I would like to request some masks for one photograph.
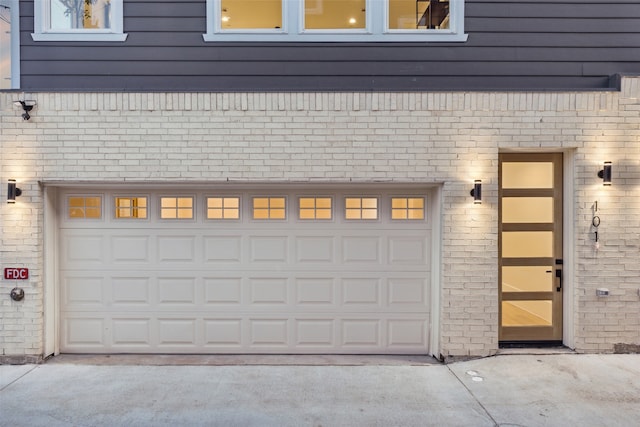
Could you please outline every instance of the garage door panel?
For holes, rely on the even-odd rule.
[[[135,262],[142,263],[148,263],[152,261],[151,257],[150,238],[149,236],[132,236],[115,236],[111,237],[111,257],[114,263],[114,264]]]
[[[195,262],[195,258],[196,236],[190,235],[183,235],[181,236],[158,236],[157,241],[157,245],[158,261],[163,262],[178,263],[176,262],[185,263],[183,262],[191,263]]]
[[[273,304],[284,305],[289,303],[288,280],[286,277],[272,277],[270,278],[264,277],[262,278],[249,278],[249,303],[253,305]]]
[[[389,278],[387,282],[388,296],[388,302],[389,306],[394,306],[415,307],[416,310],[423,310],[428,307],[429,302],[427,292],[428,292],[427,281],[424,277],[408,277],[403,278]]]
[[[279,236],[257,236],[253,235],[249,236],[250,258],[249,257],[250,262],[286,263],[289,261],[288,246],[288,236],[281,235]]]
[[[84,229],[84,233],[67,235],[62,244],[62,262],[66,265],[80,265],[84,267],[88,264],[99,265],[105,260],[105,255],[107,252],[105,249],[105,239],[103,235],[87,234]]]
[[[342,321],[342,339],[341,346],[346,348],[353,347],[382,347],[382,341],[380,333],[380,325],[381,321],[377,318],[372,318],[370,319],[346,319]]]
[[[220,304],[225,305],[232,305],[237,306],[242,303],[242,277],[204,277],[204,290],[205,298],[204,300],[206,304],[216,305]]]
[[[168,304],[173,305],[177,304],[184,305],[195,305],[196,301],[196,277],[158,277],[157,281],[158,285],[158,303],[160,306]]]
[[[388,330],[388,347],[398,349],[422,347],[427,345],[427,341],[428,321],[417,319],[413,320],[405,319],[390,319],[387,324]]]
[[[223,318],[219,319],[213,318],[204,318],[204,334],[205,332],[204,342],[205,346],[220,347],[228,349],[234,349],[238,350],[242,349],[243,325],[243,320],[240,318]]]
[[[296,252],[295,261],[298,263],[318,263],[335,264],[335,238],[331,236],[299,236],[295,238],[295,244]]]
[[[112,321],[112,341],[114,348],[121,346],[127,347],[132,346],[144,349],[148,349],[152,347],[151,328],[152,330],[151,319],[147,318],[114,318]]]
[[[66,285],[63,289],[61,296],[63,309],[69,306],[79,306],[96,305],[101,306],[104,302],[105,298],[104,291],[104,287],[105,278],[102,276],[80,276],[68,275],[64,278]]]
[[[61,329],[62,332],[61,343],[62,348],[72,348],[101,349],[107,345],[105,338],[105,323],[108,319],[92,316],[66,316],[62,322]]]
[[[342,262],[348,264],[357,263],[380,264],[381,259],[380,256],[381,238],[373,236],[346,236],[342,238]]]
[[[250,325],[249,347],[262,347],[266,346],[287,348],[289,334],[288,329],[288,319],[273,319],[253,318],[248,320]]]
[[[152,298],[151,285],[151,277],[114,277],[111,279],[112,295],[112,302],[114,306],[124,305],[128,307],[132,305],[140,306],[141,305],[149,305],[156,298]]]
[[[240,263],[242,260],[242,235],[232,235],[228,236],[203,236],[204,248],[203,255],[205,263]]]
[[[295,347],[302,347],[323,348],[327,349],[336,348],[336,337],[337,333],[336,328],[336,321],[333,319],[294,319],[295,325]]]
[[[157,320],[158,326],[159,347],[169,345],[174,346],[178,345],[188,347],[193,347],[196,340],[196,318],[160,318]]]
[[[361,305],[366,305],[368,310],[372,306],[378,307],[381,306],[381,280],[377,277],[351,277],[351,278],[342,278],[342,304],[346,306]]]
[[[252,220],[249,201],[255,193],[233,192],[246,210],[232,220],[213,220],[196,216],[189,220],[164,220],[153,217],[153,208],[145,220],[106,218],[97,222],[63,220],[60,229],[60,346],[62,352],[125,353],[283,353],[424,354],[428,352],[430,289],[430,230],[427,221],[406,221],[390,220],[384,195],[376,194],[380,201],[378,219],[371,221],[346,220],[342,211],[343,193],[331,192],[334,210],[331,220],[297,219],[296,192],[287,195],[290,210],[286,220]],[[146,191],[151,204],[167,192]],[[196,206],[209,194],[193,195]],[[111,200],[108,192],[104,192],[103,201]],[[61,191],[61,204],[66,192]]]
[[[327,277],[313,278],[308,277],[302,278],[298,276],[295,280],[296,292],[296,304],[304,307],[309,306],[315,306],[319,305],[326,306],[337,306],[335,287],[336,287],[334,278]]]
[[[427,264],[428,254],[426,240],[421,236],[412,237],[408,236],[392,236],[388,238],[388,255],[389,253],[388,263],[394,265],[398,264],[405,265],[417,265],[423,267]]]

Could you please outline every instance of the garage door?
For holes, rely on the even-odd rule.
[[[62,352],[118,353],[229,353],[428,354],[429,331],[431,222],[428,216],[428,192],[411,190],[376,191],[265,187],[253,190],[197,191],[190,193],[174,190],[60,191],[59,203],[60,348]]]

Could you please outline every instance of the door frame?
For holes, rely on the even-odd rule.
[[[563,317],[562,345],[571,349],[575,348],[575,320],[576,292],[575,278],[576,270],[575,266],[576,254],[576,214],[575,175],[575,162],[576,148],[535,150],[512,148],[501,148],[498,154],[544,154],[563,153],[563,198],[562,202],[563,210],[562,238],[563,258],[563,305],[562,309]],[[500,328],[501,319],[497,317],[497,328]],[[496,330],[496,341],[498,338]],[[498,204],[496,200],[496,210]]]

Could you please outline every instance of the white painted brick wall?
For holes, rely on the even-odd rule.
[[[487,355],[496,352],[498,331],[497,250],[497,164],[499,150],[564,150],[574,156],[574,201],[575,289],[573,297],[575,347],[584,352],[610,352],[616,343],[640,344],[640,156],[640,78],[622,78],[622,92],[422,93],[25,93],[23,97],[38,100],[30,121],[23,121],[11,101],[23,95],[0,92],[0,178],[17,178],[24,193],[14,207],[0,202],[1,266],[23,265],[31,268],[26,300],[17,304],[7,297],[13,283],[0,282],[0,355],[40,355],[43,350],[43,197],[38,181],[119,183],[126,181],[161,183],[169,181],[276,181],[369,182],[378,180],[442,185],[442,312],[440,334],[444,356]],[[590,227],[593,201],[599,201],[601,251],[594,251]],[[595,175],[605,160],[614,162],[613,186],[605,189]],[[474,179],[483,179],[483,205],[473,205],[468,193]],[[597,297],[594,289],[605,286],[612,292],[608,298]]]

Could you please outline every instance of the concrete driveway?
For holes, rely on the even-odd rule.
[[[0,426],[354,426],[484,426],[507,425],[538,426],[636,426],[640,417],[640,355],[507,355],[443,365],[419,360],[390,358],[371,363],[348,363],[349,359],[335,359],[333,364],[297,364],[295,355],[286,359],[290,363],[182,364],[140,364],[141,358],[111,358],[109,363],[96,363],[96,359],[57,359],[41,365],[0,365]]]

